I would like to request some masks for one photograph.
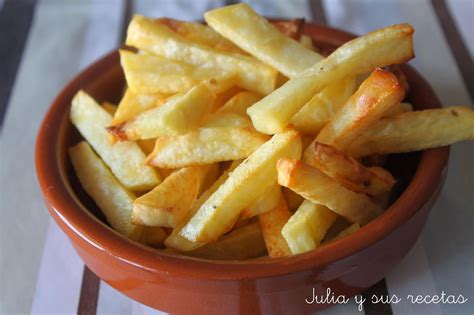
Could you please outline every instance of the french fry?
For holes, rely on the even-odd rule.
[[[278,183],[283,186],[290,188],[295,192],[314,203],[323,205],[345,218],[353,223],[358,223],[361,225],[365,225],[381,213],[382,209],[370,199],[367,195],[351,191],[341,185],[317,169],[306,164],[298,160],[294,160],[286,158],[282,158],[277,162],[278,178]]]
[[[95,202],[104,214],[108,222],[116,231],[125,236],[134,240],[140,240],[143,231],[143,227],[131,225],[131,217],[132,205],[135,195],[122,186],[113,175],[105,164],[94,152],[87,142],[83,141],[68,150],[76,174],[82,186],[87,193]]]
[[[312,137],[307,135],[302,135],[304,136],[301,136],[302,141],[302,145],[303,153],[308,147],[308,146],[312,144],[313,140],[313,138]]]
[[[386,68],[386,69],[392,72],[397,78],[397,79],[402,86],[406,92],[406,94],[408,94],[410,90],[410,86],[408,82],[408,80],[400,65],[392,65],[387,67]]]
[[[218,112],[208,117],[203,124],[202,128],[246,128],[249,130],[253,129],[253,126],[250,120],[244,116],[243,116],[229,112],[222,113]]]
[[[180,232],[180,235],[192,241],[206,242],[206,243],[214,241],[229,230],[240,216],[242,210],[266,190],[266,188],[276,182],[277,172],[275,167],[277,160],[284,157],[295,158],[299,158],[301,154],[301,142],[299,133],[290,129],[282,133],[274,135],[271,139],[261,146],[254,152],[241,164],[236,168],[222,186],[214,193],[208,199]]]
[[[80,90],[73,99],[69,117],[85,140],[69,149],[72,165],[81,184],[103,212],[110,226],[126,237],[162,251],[207,259],[235,260],[283,257],[305,252],[352,234],[381,214],[397,196],[391,191],[396,181],[383,166],[390,164],[389,154],[432,148],[474,138],[474,110],[468,107],[455,107],[414,112],[410,103],[401,103],[410,86],[400,64],[413,58],[413,28],[408,24],[393,25],[351,40],[337,49],[314,46],[311,38],[303,34],[304,19],[268,21],[243,2],[207,12],[205,18],[209,26],[166,18],[152,19],[137,15],[133,17],[127,31],[126,47],[118,51],[126,82],[119,106],[104,102],[100,105],[84,92]]]
[[[159,185],[149,192],[136,199],[133,204],[132,223],[138,225],[165,227],[175,227],[177,223],[181,221],[187,213],[196,199],[202,182],[207,173],[211,167],[218,167],[215,165],[212,166],[183,168],[173,173],[169,176]]]
[[[196,130],[180,136],[162,136],[157,138],[154,150],[147,159],[147,164],[150,165],[165,168],[176,168],[190,166],[210,164],[223,161],[243,159],[250,155],[269,138],[248,128],[200,128]]]
[[[244,91],[239,93],[234,96],[221,107],[217,111],[217,113],[232,113],[240,115],[247,118],[247,111],[246,113],[247,108],[254,104],[256,102],[262,98],[258,94],[246,91]]]
[[[356,87],[356,82],[355,78],[350,76],[329,85],[313,97],[300,109],[292,119],[291,123],[295,129],[304,134],[315,135],[322,129],[345,103],[354,92]]]
[[[239,53],[246,53],[230,41],[220,35],[211,28],[200,23],[189,22],[166,18],[160,18],[153,21],[156,23],[163,24],[183,37],[191,41],[221,50]],[[282,20],[272,21],[271,23],[278,28],[279,31],[292,38],[297,39],[301,37],[300,35],[304,19],[295,19],[293,20]],[[306,35],[306,40],[309,39]]]
[[[117,109],[117,105],[115,105],[109,102],[104,102],[103,101],[102,106],[107,113],[108,113],[112,116],[114,115]]]
[[[161,182],[159,175],[153,168],[145,164],[145,156],[136,143],[128,141],[126,142],[111,144],[109,140],[109,136],[105,128],[109,125],[112,118],[94,99],[83,91],[79,91],[73,98],[70,113],[70,119],[75,126],[109,167],[118,180],[128,189],[133,190],[143,190],[150,189]]]
[[[259,221],[262,229],[266,247],[270,257],[279,257],[290,256],[291,252],[285,239],[282,234],[282,229],[291,217],[291,214],[287,207],[285,199],[280,195],[280,200],[276,207],[259,215]]]
[[[330,55],[296,77],[292,78],[280,87],[249,108],[247,112],[251,118],[256,129],[264,133],[272,134],[283,130],[290,122],[293,116],[317,93],[330,84],[349,75],[355,76],[373,70],[374,68],[407,61],[413,57],[413,28],[407,23],[384,28],[357,38],[340,47]]]
[[[120,50],[120,61],[125,74],[126,80],[130,90],[136,94],[153,94],[157,93],[164,94],[173,94],[187,91],[194,86],[204,81],[215,80],[218,87],[220,81],[224,82],[229,80],[233,80],[233,74],[220,72],[214,69],[198,67],[146,53],[142,53],[138,54],[127,50]]]
[[[347,151],[351,156],[358,157],[374,154],[379,154],[398,153],[422,150],[436,147],[445,146],[457,142],[465,140],[474,139],[474,111],[468,107],[458,106],[439,109],[434,109],[404,113],[377,121],[348,147]]]
[[[291,190],[285,187],[281,187],[281,191],[287,203],[288,207],[290,211],[295,212],[303,202],[304,200],[305,199]]]
[[[216,94],[216,101],[213,108],[213,112],[214,111],[219,107],[215,107],[218,105],[217,102],[219,99],[218,97],[227,93],[231,93],[235,90],[242,90],[236,84],[236,80],[234,75],[222,75],[218,77],[210,79],[208,82],[209,82],[209,86]]]
[[[286,36],[264,18],[259,15],[251,8],[247,4],[242,3],[212,10],[205,13],[204,17],[207,23],[216,31],[233,42],[241,48],[278,70],[288,77],[294,77],[319,62],[323,57],[313,51],[309,50],[297,41]]]
[[[334,238],[329,239],[322,244],[324,244],[335,241],[350,235],[359,230],[360,229],[360,225],[357,223],[355,223],[351,225],[337,234]]]
[[[219,91],[218,91],[212,112],[216,112],[219,109],[228,101],[234,96],[239,93],[243,91],[243,89],[235,85],[229,85],[229,88],[225,90]]]
[[[214,163],[216,164],[211,164],[203,166],[201,166],[205,169],[204,172],[204,177],[201,179],[199,188],[198,193],[198,197],[199,197],[206,191],[211,187],[213,186],[215,182],[220,176],[223,173],[221,169],[221,165],[218,163]]]
[[[381,118],[384,113],[402,99],[404,95],[404,89],[399,83],[396,77],[391,72],[377,68],[372,73],[360,86],[355,93],[320,132],[316,138],[318,142],[332,145],[341,150],[343,150],[352,142],[364,131],[368,129],[374,122]]]
[[[246,219],[266,212],[275,208],[279,204],[281,197],[281,189],[279,185],[275,184],[270,187],[260,196],[255,200],[246,208],[242,211],[241,218]]]
[[[241,162],[241,160],[237,160],[232,162],[228,169],[224,171],[218,179],[205,191],[200,196],[196,201],[184,219],[176,225],[172,232],[165,241],[165,245],[169,248],[173,248],[182,251],[190,251],[196,249],[205,245],[205,243],[199,242],[193,242],[183,237],[179,234],[181,230],[189,221],[199,209],[215,191],[217,191],[222,184],[228,179],[230,173],[234,171]]]
[[[266,251],[265,243],[262,234],[262,230],[258,222],[248,224],[234,230],[228,234],[223,236],[216,241],[193,251],[186,252],[186,255],[200,258],[226,260],[241,260],[258,257],[265,255]]]
[[[323,205],[315,204],[306,199],[291,217],[282,229],[281,232],[287,242],[292,254],[296,254],[312,250],[318,247],[328,230],[337,218],[337,214]]]
[[[141,243],[157,248],[161,248],[164,244],[164,240],[166,239],[167,235],[164,229],[160,227],[143,227],[143,231],[142,236],[140,242]]]
[[[167,178],[170,175],[176,171],[180,169],[172,169],[162,168],[161,170],[160,168],[160,173],[163,179]]]
[[[126,44],[157,55],[166,58],[190,64],[199,67],[204,67],[225,73],[234,74],[237,85],[249,90],[265,95],[273,91],[277,74],[276,70],[247,55],[227,52],[218,50],[187,40],[175,32],[171,31],[168,27],[156,23],[152,20],[135,14],[128,28]]]
[[[309,36],[302,34],[299,40],[300,43],[306,48],[310,50],[315,51],[315,50],[312,39]]]
[[[219,50],[238,53],[246,53],[230,41],[220,35],[211,28],[200,23],[189,22],[166,18],[154,19],[154,23],[158,24],[162,24],[186,39],[193,42],[215,48]]]
[[[111,125],[117,125],[133,118],[139,114],[154,107],[158,107],[165,99],[170,96],[159,94],[134,94],[131,90],[127,88],[121,100],[110,124]]]
[[[306,152],[312,151],[312,154],[305,155],[305,162],[317,168],[328,176],[347,188],[356,192],[365,193],[374,196],[390,191],[390,190],[396,182],[389,172],[381,168],[367,168],[351,157],[333,147],[316,142],[311,145],[314,147]]]
[[[382,118],[385,118],[394,116],[407,112],[411,112],[413,111],[413,107],[410,103],[402,102],[400,103],[398,103],[391,107],[383,114]]]
[[[108,131],[117,137],[121,140],[131,140],[155,138],[164,135],[177,135],[186,133],[193,129],[197,128],[203,119],[210,111],[215,98],[215,93],[204,82],[190,89],[186,94],[174,97],[158,107],[145,111],[134,118],[118,125],[107,127]]]
[[[139,146],[145,154],[149,155],[153,151],[155,144],[156,139],[145,139],[143,140],[138,140],[136,141]]]
[[[295,40],[300,40],[300,39],[303,35],[301,34],[303,30],[304,24],[305,22],[303,18],[298,18],[300,19],[295,19],[287,20],[289,19],[277,20],[272,20],[270,23],[281,33]]]

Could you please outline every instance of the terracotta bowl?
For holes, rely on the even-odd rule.
[[[316,295],[324,295],[327,288],[331,288],[335,295],[353,296],[365,290],[377,282],[403,258],[415,243],[444,182],[449,153],[448,147],[423,151],[419,153],[390,156],[389,167],[399,180],[401,193],[388,210],[375,220],[354,234],[313,251],[287,258],[244,261],[211,261],[168,254],[140,245],[121,236],[109,227],[94,205],[78,185],[67,155],[67,148],[79,140],[79,136],[69,121],[68,116],[71,99],[79,89],[84,89],[100,101],[118,101],[125,81],[120,67],[118,53],[114,51],[93,64],[68,83],[53,102],[40,128],[36,146],[36,162],[37,174],[49,213],[70,239],[74,247],[87,266],[104,281],[131,298],[151,307],[167,312],[182,313],[231,314],[236,313],[307,313],[331,306],[323,304],[306,304],[305,299],[312,297],[314,288]],[[407,99],[418,109],[441,107],[437,97],[422,77],[409,66],[402,66],[411,88]],[[306,25],[304,33],[308,35],[320,46],[331,49],[353,38],[353,35],[337,30],[315,25]]]

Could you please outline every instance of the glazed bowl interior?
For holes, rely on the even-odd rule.
[[[46,201],[55,213],[59,225],[65,225],[74,230],[78,237],[85,239],[88,243],[117,257],[124,262],[139,266],[151,272],[165,269],[172,273],[176,272],[192,278],[225,279],[264,277],[279,275],[322,266],[351,255],[381,240],[399,227],[414,214],[434,192],[440,183],[449,156],[449,148],[445,147],[415,153],[390,155],[387,166],[397,180],[396,197],[390,207],[379,217],[350,236],[328,244],[309,252],[290,257],[273,259],[266,258],[241,261],[220,261],[195,258],[163,252],[128,240],[110,228],[101,212],[92,200],[82,189],[75,175],[68,157],[67,149],[82,139],[69,120],[69,108],[72,97],[79,89],[83,89],[94,97],[98,102],[107,101],[118,103],[122,94],[124,85],[124,76],[120,66],[118,52],[112,52],[89,67],[68,84],[54,102],[46,116],[39,133],[36,150],[36,161],[39,179]],[[441,107],[439,101],[427,83],[410,66],[401,66],[411,87],[406,99],[418,109]],[[318,47],[330,50],[353,38],[353,35],[333,29],[307,24],[304,33],[310,36]],[[200,272],[195,272],[195,268],[199,268]]]

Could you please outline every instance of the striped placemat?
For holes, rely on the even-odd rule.
[[[0,200],[3,217],[0,223],[0,314],[153,314],[157,312],[126,297],[98,279],[81,261],[64,235],[48,216],[37,184],[33,160],[34,143],[39,124],[48,106],[59,90],[80,70],[105,53],[122,44],[127,23],[133,13],[159,17],[165,16],[188,20],[202,19],[202,13],[212,8],[239,1],[197,0],[96,0],[41,0],[0,0]],[[474,202],[473,145],[464,143],[452,147],[447,183],[421,237],[407,257],[385,278],[362,295],[367,299],[361,311],[354,301],[328,309],[322,314],[474,314],[474,250],[473,246]],[[278,17],[298,17],[361,34],[391,24],[409,21],[415,28],[415,49],[417,57],[412,63],[428,80],[445,105],[472,105],[474,93],[474,71],[472,60],[474,45],[474,2],[470,0],[334,0],[290,1],[252,0],[247,2],[263,15]],[[443,293],[467,297],[465,304],[412,304],[405,297],[409,295],[439,295]],[[370,303],[373,294],[403,297],[399,303]]]

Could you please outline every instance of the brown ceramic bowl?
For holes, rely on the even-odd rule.
[[[67,85],[53,102],[40,128],[36,146],[36,163],[37,173],[49,213],[70,239],[74,247],[87,266],[103,280],[126,295],[144,304],[166,312],[181,313],[231,314],[236,313],[306,313],[324,308],[330,305],[308,304],[304,300],[312,296],[314,288],[316,295],[324,295],[328,287],[337,295],[342,294],[348,297],[360,293],[377,282],[406,255],[417,239],[444,182],[449,153],[448,147],[423,151],[419,153],[392,156],[388,166],[403,183],[399,197],[381,216],[354,234],[313,251],[287,258],[246,261],[211,261],[164,253],[138,244],[123,237],[108,226],[77,183],[67,155],[67,148],[80,138],[68,119],[71,99],[79,89],[84,89],[100,101],[118,101],[124,81],[117,52],[112,52],[90,66]],[[437,97],[421,76],[408,66],[402,66],[411,88],[407,99],[418,109],[441,107]],[[321,46],[331,49],[353,38],[351,34],[317,25],[306,25],[304,32]]]

